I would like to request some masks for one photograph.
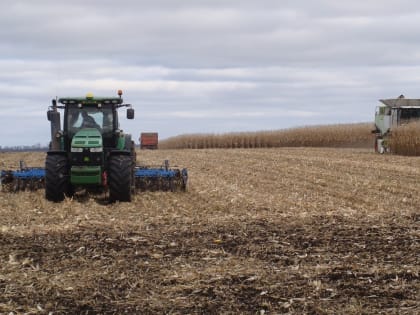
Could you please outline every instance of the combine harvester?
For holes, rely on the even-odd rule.
[[[371,132],[375,134],[375,152],[382,153],[390,152],[389,143],[390,138],[392,135],[392,131],[399,126],[418,120],[420,120],[420,99],[409,99],[404,97],[404,95],[400,95],[397,99],[384,99],[380,100],[382,105],[376,107],[375,118],[375,129]]]
[[[126,134],[119,128],[118,115],[118,108],[127,107],[126,115],[127,119],[134,119],[134,110],[130,104],[123,104],[122,91],[118,90],[118,97],[95,97],[90,93],[84,98],[67,97],[52,101],[52,105],[46,114],[51,125],[51,141],[49,150],[46,157],[45,168],[29,168],[20,160],[20,168],[16,170],[2,170],[0,174],[0,186],[3,190],[14,191],[44,188],[46,199],[56,202],[63,201],[66,196],[71,198],[77,190],[83,189],[90,192],[100,192],[109,191],[109,201],[131,201],[133,193],[137,187],[140,191],[148,190],[185,191],[189,174],[186,169],[170,169],[168,160],[160,167],[136,166],[136,155],[135,146],[130,134]],[[64,110],[63,128],[61,128],[61,121],[59,109]]]

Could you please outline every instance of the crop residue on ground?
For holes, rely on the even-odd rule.
[[[0,313],[61,314],[76,313],[87,314],[154,313],[183,314],[187,313],[268,314],[280,313],[299,314],[416,314],[420,311],[419,296],[420,210],[420,158],[373,154],[370,150],[279,148],[275,149],[197,150],[163,150],[138,152],[138,161],[145,164],[155,164],[169,158],[172,164],[189,168],[190,180],[188,193],[148,192],[136,195],[132,203],[105,204],[103,196],[79,196],[58,204],[46,202],[41,191],[14,194],[0,191]],[[18,160],[23,156],[30,166],[43,166],[44,154],[4,154],[0,155],[2,168],[16,168]]]

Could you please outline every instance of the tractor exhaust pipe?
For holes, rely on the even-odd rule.
[[[47,117],[51,124],[51,145],[50,150],[55,151],[61,150],[60,149],[60,137],[57,137],[57,133],[61,130],[61,126],[60,113],[57,109],[57,102],[54,98],[52,101],[52,109],[48,110],[47,115]]]

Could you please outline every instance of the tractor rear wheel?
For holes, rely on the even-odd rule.
[[[46,185],[45,193],[46,199],[50,201],[57,202],[64,201],[65,195],[69,194],[70,190],[69,176],[68,173],[69,169],[68,162],[66,157],[61,155],[47,155],[46,161],[45,176],[45,187]]]
[[[131,202],[133,171],[132,158],[128,155],[115,155],[110,157],[109,162],[108,182],[109,188],[109,198],[111,202],[120,201],[127,202]]]

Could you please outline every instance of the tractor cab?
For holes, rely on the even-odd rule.
[[[112,149],[117,145],[116,138],[118,127],[118,119],[117,110],[110,104],[104,104],[99,107],[97,106],[77,104],[69,104],[66,108],[64,116],[64,126],[63,130],[64,136],[64,146],[69,147],[73,139],[78,136],[78,133],[83,130],[83,134],[86,134],[86,130],[91,130],[95,134],[99,133],[102,138],[104,146],[108,149]]]
[[[127,119],[134,119],[134,111],[129,104],[124,104],[119,90],[119,97],[95,97],[89,92],[85,98],[61,98],[57,101],[64,106],[56,106],[59,108],[64,108],[64,117],[62,134],[56,138],[62,138],[60,143],[55,146],[67,150],[71,149],[71,145],[73,138],[77,135],[80,130],[91,129],[94,134],[100,133],[103,140],[104,150],[107,151],[114,149],[118,146],[119,135],[122,133],[119,129],[118,114],[118,108],[123,107],[128,107],[127,112]],[[86,130],[82,133],[86,136]]]

